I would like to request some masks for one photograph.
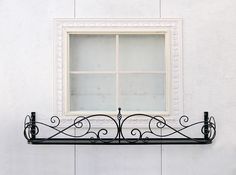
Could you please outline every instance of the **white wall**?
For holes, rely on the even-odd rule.
[[[0,136],[1,140],[0,147],[0,175],[32,174],[39,175],[72,175],[77,174],[90,175],[94,174],[101,175],[141,175],[146,174],[151,175],[160,174],[160,146],[76,146],[76,153],[73,146],[46,146],[28,145],[23,137],[23,121],[26,114],[35,111],[42,117],[46,117],[52,115],[53,75],[53,18],[60,18],[73,17],[73,0],[50,0],[46,1],[40,0],[35,1],[27,0],[0,0],[0,7],[0,103]],[[202,1],[190,0],[162,0],[162,17],[182,17],[184,22],[183,29],[184,82],[184,99],[185,113],[197,120],[202,119],[203,111],[208,110],[217,120],[217,137],[212,145],[199,146],[179,146],[175,145],[169,146],[163,146],[163,175],[192,175],[196,174],[221,175],[236,175],[235,159],[236,155],[236,116],[236,64],[236,0],[206,0]],[[121,0],[117,1],[107,0],[76,0],[76,17],[93,17],[97,18],[104,17],[159,17],[159,0]],[[76,167],[74,167],[74,154],[77,158]]]

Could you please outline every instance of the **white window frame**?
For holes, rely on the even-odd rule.
[[[166,88],[167,86],[166,93],[166,107],[167,111],[155,111],[143,112],[152,115],[158,115],[167,116],[171,118],[174,118],[183,114],[183,98],[182,75],[182,19],[161,19],[55,19],[55,53],[54,98],[54,113],[59,116],[63,117],[94,114],[97,113],[105,113],[109,115],[115,115],[118,113],[108,113],[105,111],[91,111],[71,112],[69,111],[68,92],[68,76],[69,72],[68,68],[69,62],[69,45],[68,38],[69,34],[119,34],[126,33],[135,34],[139,33],[141,34],[145,33],[150,34],[165,34],[165,42]],[[133,114],[135,111],[124,112],[122,113],[125,115]]]

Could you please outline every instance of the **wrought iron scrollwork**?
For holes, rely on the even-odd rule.
[[[214,117],[208,117],[208,112],[204,112],[204,120],[194,123],[188,125],[189,117],[185,115],[179,118],[179,127],[174,127],[167,123],[166,119],[161,116],[153,116],[145,114],[134,114],[123,117],[121,113],[121,109],[120,107],[116,118],[103,114],[97,114],[86,116],[77,116],[72,123],[65,127],[60,127],[61,121],[59,117],[53,116],[50,120],[51,124],[46,124],[35,120],[36,117],[35,112],[31,112],[31,116],[27,115],[25,119],[24,128],[24,135],[28,142],[34,144],[210,144],[216,135],[216,125]],[[136,117],[141,117],[146,119],[148,125],[144,128],[135,127],[129,128],[124,126]],[[94,118],[100,118],[109,120],[113,127],[109,128],[102,127],[95,128],[92,124]],[[184,131],[195,126],[200,126],[200,132],[203,137],[192,137],[186,134]],[[54,132],[50,137],[38,137],[41,127],[51,128]]]

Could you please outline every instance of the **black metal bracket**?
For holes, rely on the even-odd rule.
[[[215,121],[213,117],[209,117],[208,112],[204,112],[204,120],[191,124],[187,125],[189,118],[185,115],[179,118],[179,125],[178,129],[167,124],[166,119],[161,116],[153,116],[145,114],[134,114],[127,116],[123,118],[121,112],[121,107],[118,110],[117,118],[108,115],[102,114],[98,114],[87,116],[80,116],[74,119],[73,123],[62,129],[59,129],[60,121],[59,117],[55,116],[51,117],[51,125],[36,121],[36,113],[32,112],[30,116],[28,115],[26,116],[24,126],[24,135],[28,142],[32,144],[123,144],[192,144],[211,144],[216,135],[216,125]],[[136,128],[138,127],[128,129],[124,127],[132,118],[141,116],[146,118],[147,124],[147,128]],[[110,120],[114,125],[114,127],[110,128],[113,131],[109,131],[109,128],[102,128],[104,127],[96,128],[92,127],[92,120],[95,118],[101,118]],[[200,126],[199,133],[203,137],[191,137],[185,133],[186,130],[195,126]],[[38,137],[40,130],[40,126],[52,129],[54,132],[51,136],[47,137]],[[76,132],[71,133],[74,129]]]

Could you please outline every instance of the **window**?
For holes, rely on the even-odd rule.
[[[117,108],[121,107],[124,114],[140,113],[139,112],[155,115],[173,115],[180,112],[182,103],[181,84],[181,49],[180,20],[121,20],[117,19],[111,20],[78,20],[80,19],[68,20],[65,19],[56,21],[57,32],[56,49],[56,61],[57,69],[55,102],[57,114],[64,116],[103,113],[111,115],[117,114]]]
[[[67,94],[66,98],[67,103],[66,110],[69,114],[76,113],[102,113],[116,113],[119,106],[126,112],[134,113],[141,111],[147,113],[163,112],[168,112],[168,92],[167,88],[169,84],[167,71],[168,61],[168,54],[169,50],[164,47],[167,40],[166,33],[137,33],[91,34],[82,34],[78,33],[68,34],[69,44],[68,54],[68,64]]]

